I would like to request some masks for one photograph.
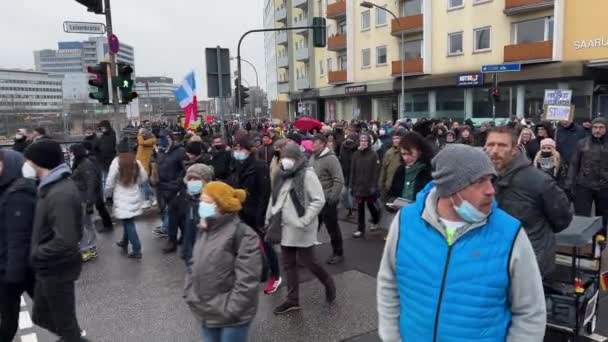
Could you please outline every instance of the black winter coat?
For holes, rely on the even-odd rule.
[[[356,143],[351,143],[345,142],[341,144],[340,150],[339,159],[342,169],[346,186],[350,187],[350,173],[353,153],[356,151]]]
[[[573,157],[566,184],[567,189],[572,190],[572,186],[582,186],[586,188],[598,191],[608,191],[608,136],[604,136],[601,140],[591,136],[581,140],[577,145]]]
[[[370,148],[363,150],[357,150],[353,155],[350,170],[350,182],[353,196],[358,197],[366,197],[378,195],[378,183],[380,163],[377,153]]]
[[[401,165],[396,171],[392,181],[391,187],[388,193],[388,198],[394,198],[401,197],[405,180],[405,165]],[[424,169],[420,170],[415,180],[414,189],[414,193],[416,194],[422,190],[432,179],[431,172],[431,166],[427,165]]]
[[[228,180],[230,175],[231,159],[231,155],[230,151],[225,150],[219,151],[212,147],[210,165],[213,166],[215,178],[222,181]]]
[[[556,248],[555,234],[565,230],[572,221],[573,213],[570,206],[570,202],[564,191],[559,187],[553,178],[544,172],[531,166],[529,160],[520,150],[505,174],[498,177],[495,184],[496,190],[496,197],[499,207],[520,221],[530,240],[538,260],[540,270],[543,277],[548,274],[554,269]]]
[[[166,152],[159,152],[156,158],[159,178],[158,191],[165,193],[173,193],[173,197],[178,191],[184,187],[183,177],[185,176],[184,161],[186,156],[184,147],[178,144],[173,143]]]
[[[52,177],[52,181],[43,179],[44,184],[39,188],[33,227],[31,250],[31,261],[37,276],[50,277],[59,277],[67,281],[75,281],[79,276],[81,269],[81,256],[79,248],[79,242],[82,237],[82,210],[79,190],[69,176],[69,172],[59,172],[46,177]]]
[[[257,160],[252,153],[246,160],[241,163],[236,163],[230,178],[229,184],[236,188],[245,190],[247,194],[246,200],[240,213],[241,219],[248,225],[256,230],[262,228],[265,222],[265,216],[271,192],[270,178],[268,165],[263,160]]]
[[[80,192],[81,200],[88,205],[93,205],[98,197],[101,193],[101,181],[98,175],[97,168],[89,158],[83,158],[73,171],[71,177]]]
[[[116,135],[113,129],[110,129],[103,133],[99,139],[98,150],[99,148],[99,153],[97,157],[100,164],[103,170],[107,172],[113,160],[116,156]]]
[[[583,127],[573,123],[569,127],[565,128],[561,124],[558,128],[556,139],[557,149],[561,156],[563,162],[568,163],[572,162],[574,155],[575,150],[579,141],[583,139],[587,136],[585,131]]]
[[[33,271],[29,259],[33,223],[36,204],[36,185],[34,180],[22,178],[18,178],[12,182],[0,188],[0,283],[22,283],[33,276]]]
[[[29,146],[29,143],[25,138],[20,140],[15,140],[13,145],[12,149],[18,152],[19,152],[23,153],[28,146]]]

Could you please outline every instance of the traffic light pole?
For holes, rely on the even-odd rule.
[[[117,88],[113,84],[113,79],[116,75],[116,55],[109,52],[109,40],[113,33],[110,0],[104,0],[104,11],[106,19],[107,42],[108,46],[108,51],[110,58],[110,86],[109,88],[111,92],[114,115],[113,116],[113,126],[115,130],[119,130],[119,115],[120,109],[118,101],[118,97]]]
[[[284,31],[305,29],[325,28],[321,26],[300,26],[298,27],[287,27],[268,29],[260,29],[252,30],[248,31],[241,36],[238,43],[237,50],[237,81],[238,79],[237,89],[240,89],[242,80],[241,75],[241,53],[240,55],[242,40],[248,35],[252,33],[268,32],[277,31]],[[242,100],[239,92],[237,90],[237,94],[238,112],[242,116]]]

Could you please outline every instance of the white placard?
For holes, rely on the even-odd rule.
[[[546,120],[551,121],[570,121],[571,110],[571,106],[548,105],[546,111]]]
[[[544,96],[544,104],[547,105],[570,106],[571,102],[572,94],[572,90],[552,89],[546,89]]]

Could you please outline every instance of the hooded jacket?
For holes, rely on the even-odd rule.
[[[172,197],[182,188],[184,187],[183,180],[185,173],[185,168],[184,164],[185,156],[185,151],[184,147],[174,142],[173,142],[166,151],[158,153],[157,158],[157,163],[159,179],[158,190],[165,193],[173,193]]]
[[[358,141],[358,137],[355,135],[344,141],[341,145],[340,149],[339,158],[343,173],[345,182],[345,185],[350,187],[350,172],[352,160],[352,156],[357,149],[357,145],[356,141]]]
[[[555,234],[565,230],[573,219],[573,212],[570,206],[570,202],[564,191],[560,188],[552,177],[530,165],[530,162],[522,151],[518,150],[517,154],[506,171],[498,177],[495,183],[496,197],[499,207],[520,221],[530,240],[536,254],[540,270],[543,277],[550,273],[555,267],[555,262],[556,245]]]
[[[344,179],[340,164],[335,154],[326,147],[319,155],[313,155],[310,160],[310,164],[314,169],[322,186],[326,201],[329,203],[336,203],[339,201],[341,192],[344,185]]]
[[[116,155],[116,133],[107,120],[102,120],[99,125],[100,128],[105,128],[106,130],[99,139],[99,155],[98,160],[103,170],[107,171],[109,168],[112,161]]]
[[[36,204],[36,188],[34,180],[22,178],[21,171],[24,160],[20,153],[7,150],[0,151],[3,155],[3,168],[0,178],[0,283],[22,283],[33,276],[29,258],[33,221]]]
[[[184,295],[185,300],[195,317],[201,322],[204,327],[213,328],[236,326],[245,324],[253,320],[258,306],[258,296],[259,277],[262,267],[262,260],[258,246],[259,239],[256,233],[239,219],[237,214],[224,214],[212,220],[207,228],[201,234],[194,247],[193,255],[192,273],[187,273],[186,277]]]
[[[247,197],[240,212],[240,216],[246,224],[255,229],[261,229],[264,225],[266,208],[268,204],[271,192],[270,177],[270,173],[267,163],[261,160],[257,160],[253,152],[241,163],[236,162],[229,184],[236,188],[242,189],[247,192]]]
[[[36,274],[41,276],[60,277],[66,280],[77,280],[80,273],[82,260],[78,244],[82,237],[82,213],[80,194],[74,182],[70,178],[70,168],[65,164],[61,164],[40,181],[38,188],[38,195],[33,228],[31,251],[31,260]]]
[[[100,180],[98,177],[98,172],[93,162],[88,157],[84,157],[72,172],[71,178],[76,184],[81,195],[82,202],[88,205],[94,204],[101,192]]]
[[[598,139],[591,136],[579,141],[574,152],[566,186],[569,190],[574,185],[582,186],[586,188],[598,191],[608,189],[608,135],[604,135],[602,138]]]

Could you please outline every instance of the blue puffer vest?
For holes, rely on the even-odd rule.
[[[444,236],[421,217],[423,212],[426,198],[434,186],[432,183],[419,193],[415,203],[401,210],[399,238],[396,253],[396,276],[401,304],[400,321],[400,332],[403,340],[417,342],[427,341],[456,342],[468,341],[481,342],[492,342],[505,341],[511,318],[509,302],[509,261],[513,244],[520,228],[519,222],[494,205],[492,212],[485,225],[471,230],[459,238],[450,247]]]

